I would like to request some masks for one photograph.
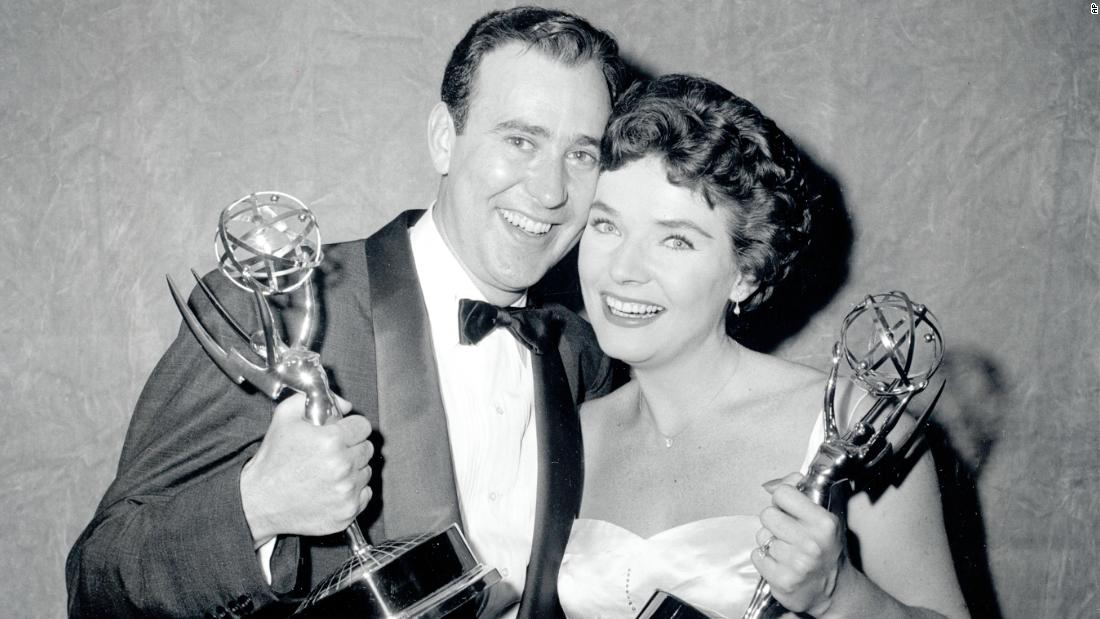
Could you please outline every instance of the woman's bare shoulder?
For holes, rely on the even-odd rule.
[[[827,377],[826,373],[810,366],[773,355],[746,350],[745,362],[754,384],[759,389],[766,395],[783,394],[791,394],[822,393]]]
[[[636,406],[638,395],[636,381],[630,380],[612,392],[601,397],[586,401],[580,405],[579,414],[583,422],[588,418],[598,417],[603,418],[620,413]]]

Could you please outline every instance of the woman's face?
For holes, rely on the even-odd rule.
[[[602,348],[609,355],[636,366],[656,364],[726,338],[724,324],[726,301],[742,301],[756,287],[739,272],[723,209],[712,209],[691,190],[669,184],[663,163],[657,158],[647,157],[600,176],[588,223],[580,243],[579,271],[586,308]]]

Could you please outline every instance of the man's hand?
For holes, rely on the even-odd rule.
[[[370,461],[374,446],[367,440],[373,428],[365,417],[353,414],[323,426],[315,426],[304,419],[305,397],[297,393],[276,406],[267,432],[256,454],[242,469],[240,486],[243,509],[257,548],[277,535],[290,534],[314,536],[330,534],[345,529],[367,505],[372,495],[368,485],[371,475]],[[351,404],[337,396],[337,405],[344,414],[351,410]]]

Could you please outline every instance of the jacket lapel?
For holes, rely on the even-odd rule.
[[[452,522],[461,523],[448,434],[427,315],[408,240],[408,228],[422,212],[409,211],[367,239],[368,269],[378,377],[378,399],[379,469],[382,507],[381,530],[371,527],[371,540],[391,539],[438,530]],[[539,453],[534,538],[518,617],[524,618],[544,617],[558,612],[557,575],[569,533],[579,509],[583,479],[583,448],[575,404],[559,351],[552,350],[543,355],[532,355],[535,384],[535,417]]]
[[[378,380],[378,431],[380,455],[375,458],[383,496],[373,498],[382,505],[381,534],[387,539],[436,531],[453,522],[461,523],[445,414],[442,403],[428,319],[409,244],[408,228],[422,212],[409,211],[367,239],[368,267]],[[372,539],[378,540],[372,529]]]
[[[536,425],[539,447],[538,490],[532,550],[526,576],[526,582],[518,614],[519,618],[545,617],[558,612],[557,583],[558,571],[572,524],[579,510],[583,480],[583,450],[579,421],[559,350],[553,349],[542,355],[532,355],[535,378],[535,397]]]

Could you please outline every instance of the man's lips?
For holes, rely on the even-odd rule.
[[[498,211],[506,222],[515,228],[531,236],[540,237],[545,235],[552,229],[552,224],[536,220],[520,212],[508,209],[498,208]]]

